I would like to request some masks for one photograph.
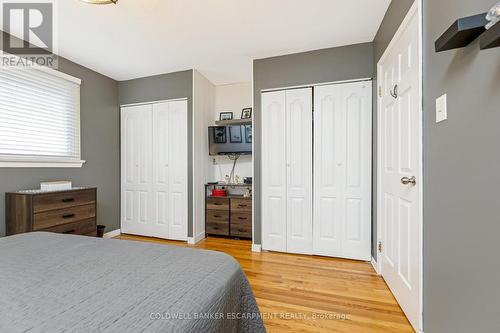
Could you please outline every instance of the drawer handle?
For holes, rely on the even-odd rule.
[[[72,202],[76,201],[75,200],[74,198],[63,198],[61,201],[65,203]]]
[[[223,216],[217,215],[212,216],[215,218],[220,218]]]
[[[239,220],[247,220],[247,218],[245,217],[238,217]]]
[[[70,234],[75,233],[76,230],[72,229],[73,230],[70,230],[62,232],[62,234]]]
[[[219,203],[214,203],[212,204],[218,206],[223,205]]]
[[[75,215],[75,214],[66,214],[61,217],[65,219],[71,218],[76,216]]]
[[[243,208],[243,207],[247,207],[247,205],[245,204],[238,204],[238,207]]]

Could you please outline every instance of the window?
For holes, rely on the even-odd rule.
[[[82,163],[80,153],[80,80],[52,69],[44,68],[29,68],[7,67],[0,67],[0,166],[7,167],[30,167],[34,166],[59,167],[81,167]]]

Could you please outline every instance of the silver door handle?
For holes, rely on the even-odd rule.
[[[407,185],[412,184],[410,185],[415,186],[416,184],[416,177],[414,176],[410,177],[405,177],[401,178],[401,183],[405,185]]]

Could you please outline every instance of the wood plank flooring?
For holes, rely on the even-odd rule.
[[[251,241],[209,237],[192,247],[225,252],[237,259],[248,277],[260,309],[264,316],[267,332],[334,332],[357,333],[393,333],[414,332],[399,306],[382,278],[378,277],[370,263],[341,259],[267,252],[256,253],[251,251]],[[179,242],[129,235],[120,235],[118,239],[141,241],[181,246],[191,246],[183,242]]]

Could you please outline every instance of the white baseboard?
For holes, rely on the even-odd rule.
[[[188,244],[193,245],[199,242],[205,238],[205,230],[194,237],[188,237],[187,242]]]
[[[113,238],[120,235],[121,233],[121,229],[116,229],[118,230],[115,230],[108,232],[103,235],[103,238],[106,239]]]
[[[375,258],[372,257],[371,261],[371,265],[372,265],[374,269],[377,274],[377,275],[381,275],[380,274],[378,270],[378,265],[375,259]]]
[[[261,252],[261,245],[259,244],[252,244],[252,252]]]

